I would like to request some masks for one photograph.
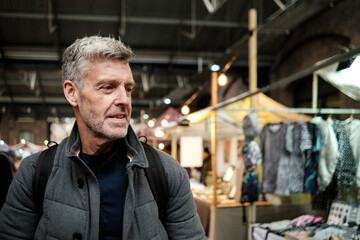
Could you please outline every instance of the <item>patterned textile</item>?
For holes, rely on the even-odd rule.
[[[329,238],[327,237],[330,236],[341,236],[345,235],[346,231],[336,227],[327,227],[329,228],[321,229],[320,230],[315,232],[315,237],[317,240],[321,240]]]
[[[305,123],[292,123],[288,128],[286,138],[286,150],[291,154],[290,157],[289,192],[303,192],[304,180],[304,172],[305,156],[304,152],[312,148],[312,143],[309,132]]]
[[[344,121],[349,138],[350,142],[353,152],[354,158],[358,165],[359,165],[360,159],[360,120],[358,119],[354,119],[350,118]],[[358,166],[357,173],[356,184],[359,188],[360,186],[360,169]]]
[[[277,173],[284,173],[284,171],[278,168],[280,160],[285,158],[289,159],[289,155],[285,148],[285,138],[287,127],[287,123],[280,123],[278,124],[269,124],[264,127],[261,133],[261,150],[263,158],[264,164],[264,171],[262,187],[262,193],[274,193],[276,188],[277,178]],[[285,159],[281,161],[286,161]]]
[[[338,196],[339,200],[345,200],[350,202],[354,202],[356,198],[356,189],[350,188],[356,185],[357,162],[355,161],[350,142],[344,123],[338,120],[333,120],[333,128],[336,134],[338,141],[339,150],[340,154],[339,159],[337,163],[336,169],[338,189]]]
[[[242,149],[242,154],[245,164],[245,169],[246,171],[250,171],[254,169],[254,168],[262,163],[262,157],[260,149],[257,143],[253,140],[252,141],[246,142]]]
[[[339,157],[339,153],[337,139],[334,131],[330,123],[324,120],[320,117],[316,117],[311,121],[318,126],[321,131],[321,149],[319,153],[318,177],[318,187],[320,191],[324,191],[330,183],[333,177]]]
[[[314,124],[309,122],[305,125],[307,125],[308,130],[312,144],[312,148],[310,149],[305,150],[305,154],[304,177],[304,192],[307,193],[315,194],[318,188],[317,180],[318,174],[319,153],[321,140],[321,133],[320,129]]]

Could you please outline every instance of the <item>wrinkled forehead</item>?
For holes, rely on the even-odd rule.
[[[129,81],[135,82],[133,78],[132,70],[128,61],[124,60],[113,59],[103,58],[96,58],[98,59],[85,60],[84,63],[84,67],[83,69],[84,73],[83,78],[87,78],[86,77],[90,72],[91,71],[96,71],[100,72],[102,71],[106,71],[105,68],[109,67],[108,70],[110,70],[109,73],[113,71],[111,70],[121,71],[122,73],[123,78],[126,78],[128,82]],[[102,72],[105,74],[108,72]],[[111,63],[112,64],[107,64],[107,63]]]

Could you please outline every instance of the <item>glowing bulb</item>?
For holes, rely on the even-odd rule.
[[[164,143],[159,143],[158,148],[161,150],[163,150],[165,146]]]
[[[155,123],[154,119],[152,119],[148,121],[148,125],[150,128],[154,127]]]
[[[169,98],[165,98],[164,101],[165,105],[166,103],[167,105],[171,103],[171,99]]]
[[[146,121],[149,117],[149,115],[148,114],[144,114],[143,117]]]
[[[224,86],[228,83],[228,79],[226,75],[223,73],[221,74],[220,75],[218,79],[218,83],[220,86]]]
[[[157,130],[157,132],[156,130],[154,134],[155,136],[160,138],[165,136],[165,135],[164,131],[161,130]]]
[[[165,119],[164,118],[161,122],[161,126],[166,127],[168,125],[168,121]]]
[[[181,112],[184,116],[185,115],[189,114],[190,110],[188,106],[186,105],[185,105],[181,108]]]
[[[216,64],[213,64],[210,69],[211,69],[211,71],[215,72],[220,70],[220,66]]]
[[[25,139],[21,139],[20,143],[21,141],[21,144],[26,144],[26,140]]]
[[[44,140],[44,145],[46,145],[50,142],[48,140]]]

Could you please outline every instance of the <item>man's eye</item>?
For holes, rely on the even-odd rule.
[[[101,87],[106,90],[111,90],[112,88],[112,86],[108,85]]]

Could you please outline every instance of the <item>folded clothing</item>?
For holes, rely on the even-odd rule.
[[[323,220],[322,217],[317,217],[310,215],[302,215],[292,220],[291,223],[294,226],[299,227],[303,227],[313,225],[322,221]]]

